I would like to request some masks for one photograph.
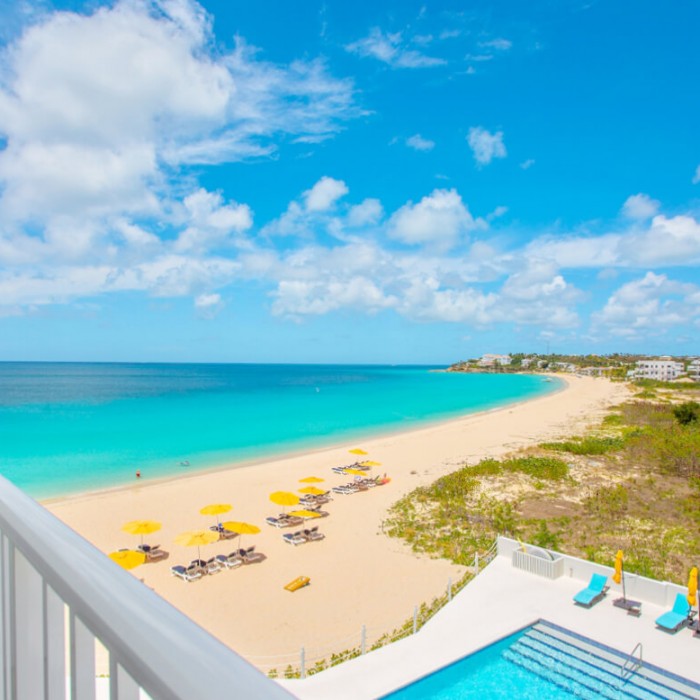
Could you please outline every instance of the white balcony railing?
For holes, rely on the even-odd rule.
[[[0,476],[0,698],[7,700],[65,700],[67,690],[71,700],[96,700],[95,641],[99,640],[109,653],[109,700],[136,700],[144,692],[155,700],[239,698],[274,700],[294,697],[110,560],[27,495]]]

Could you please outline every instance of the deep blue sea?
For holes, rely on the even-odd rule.
[[[523,400],[558,388],[561,384],[530,375],[459,374],[430,371],[429,367],[298,365],[0,363],[0,473],[35,497],[43,498],[132,483],[138,468],[143,479],[172,476],[221,465],[354,440]]]

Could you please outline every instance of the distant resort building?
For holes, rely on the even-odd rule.
[[[611,372],[615,368],[609,367],[598,367],[595,366],[591,367],[587,367],[579,368],[576,370],[579,375],[586,376],[603,376],[607,373]]]
[[[636,369],[632,370],[629,376],[633,378],[638,378],[651,379],[661,381],[671,381],[676,379],[684,373],[685,368],[682,362],[673,361],[670,357],[663,357],[656,360],[642,360],[636,362]]]
[[[700,359],[695,359],[688,365],[688,376],[694,381],[700,382]]]
[[[512,360],[511,355],[488,354],[484,354],[477,363],[479,367],[484,367],[507,366],[511,364]]]

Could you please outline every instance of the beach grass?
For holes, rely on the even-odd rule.
[[[386,523],[386,532],[407,542],[414,551],[466,563],[475,552],[501,533],[611,566],[617,549],[625,549],[627,569],[643,575],[684,583],[688,568],[700,558],[700,421],[685,391],[677,395],[665,388],[663,398],[629,401],[613,408],[598,426],[563,440],[546,442],[499,460],[489,459],[460,469],[410,493],[395,504]]]

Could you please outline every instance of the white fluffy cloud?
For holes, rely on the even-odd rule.
[[[194,302],[194,306],[197,313],[201,318],[210,319],[214,318],[222,309],[224,305],[221,295],[217,293],[204,293],[195,297]]]
[[[187,227],[181,232],[175,244],[175,249],[180,252],[193,250],[205,252],[230,243],[232,234],[241,233],[249,229],[252,225],[252,213],[247,205],[234,203],[224,204],[223,198],[220,193],[212,193],[201,189],[186,197],[183,203],[188,223]]]
[[[669,217],[658,213],[648,224],[638,217],[627,230],[599,235],[574,236],[542,236],[526,246],[524,253],[529,256],[553,261],[559,266],[565,268],[591,268],[683,266],[700,264],[700,222],[692,216],[682,215]],[[649,203],[642,199],[634,204],[632,208],[638,214],[651,212],[658,205],[653,200]]]
[[[495,158],[506,158],[507,152],[503,140],[503,132],[499,131],[495,133],[491,133],[487,130],[479,126],[470,128],[467,139],[475,159],[479,165],[487,165]]]
[[[371,57],[381,61],[395,68],[422,68],[443,65],[447,62],[440,58],[428,56],[416,50],[407,48],[401,32],[391,33],[386,33],[374,26],[368,36],[345,46],[346,50],[362,57]]]
[[[450,248],[463,239],[466,233],[478,226],[486,226],[484,221],[475,221],[456,190],[435,189],[429,196],[424,197],[416,204],[409,202],[394,213],[389,221],[388,235],[394,239],[410,245],[429,244],[441,249]]]
[[[699,164],[692,179],[692,184],[696,184],[700,183],[700,166]]]
[[[38,304],[125,289],[139,289],[154,294],[214,294],[205,284],[226,284],[238,264],[209,256],[218,248],[245,244],[244,235],[253,225],[249,207],[200,188],[188,165],[228,162],[270,154],[282,140],[323,140],[339,130],[343,121],[357,115],[351,81],[334,79],[321,60],[298,60],[287,66],[267,62],[239,37],[232,52],[214,45],[209,15],[193,0],[119,0],[86,13],[54,12],[36,16],[0,58],[0,261],[5,267],[0,280],[8,298]]]
[[[480,47],[490,49],[494,49],[500,51],[505,51],[509,50],[512,46],[512,42],[509,40],[501,37],[490,40],[478,42]]]
[[[435,142],[431,140],[423,138],[420,134],[416,134],[406,139],[406,145],[415,150],[420,151],[429,151],[433,149],[435,145]]]
[[[338,200],[349,192],[345,182],[326,176],[324,176],[309,190],[304,193],[305,205],[307,211],[314,212],[321,212],[326,211],[332,208]]]
[[[270,136],[286,133],[295,136],[326,136],[338,129],[338,121],[353,113],[351,84],[333,79],[319,62],[297,62],[286,68],[262,61],[240,39],[233,53],[220,55],[210,52],[209,19],[201,7],[191,0],[175,0],[150,3],[143,0],[125,0],[87,15],[67,12],[48,14],[43,21],[28,28],[4,56],[4,87],[0,89],[0,134],[6,139],[6,148],[0,152],[0,216],[4,222],[45,224],[55,217],[104,218],[111,215],[162,216],[173,169],[185,163],[230,161],[270,152]]]
[[[647,272],[643,278],[624,284],[610,297],[602,310],[593,316],[594,325],[606,327],[608,331],[616,335],[629,338],[663,333],[669,328],[696,322],[700,316],[700,289],[697,285],[675,281],[662,274]]]
[[[462,259],[423,251],[394,252],[372,241],[353,240],[332,248],[312,244],[279,259],[267,270],[276,287],[272,293],[274,314],[296,318],[324,314],[344,308],[360,309],[372,313],[389,309],[414,320],[456,323],[485,327],[497,324],[538,325],[547,328],[573,327],[579,322],[575,307],[582,296],[552,264],[540,263],[530,266],[523,263],[502,281],[501,286],[491,290],[484,289],[478,280],[494,251],[481,244]],[[494,278],[502,279],[506,268],[502,268]]]
[[[361,203],[350,208],[347,218],[347,222],[349,226],[354,227],[373,226],[379,223],[384,215],[384,211],[380,200],[373,198],[367,198]]]
[[[651,198],[648,194],[640,193],[627,198],[623,205],[622,212],[627,218],[643,220],[651,218],[657,214],[660,206],[660,202]]]

